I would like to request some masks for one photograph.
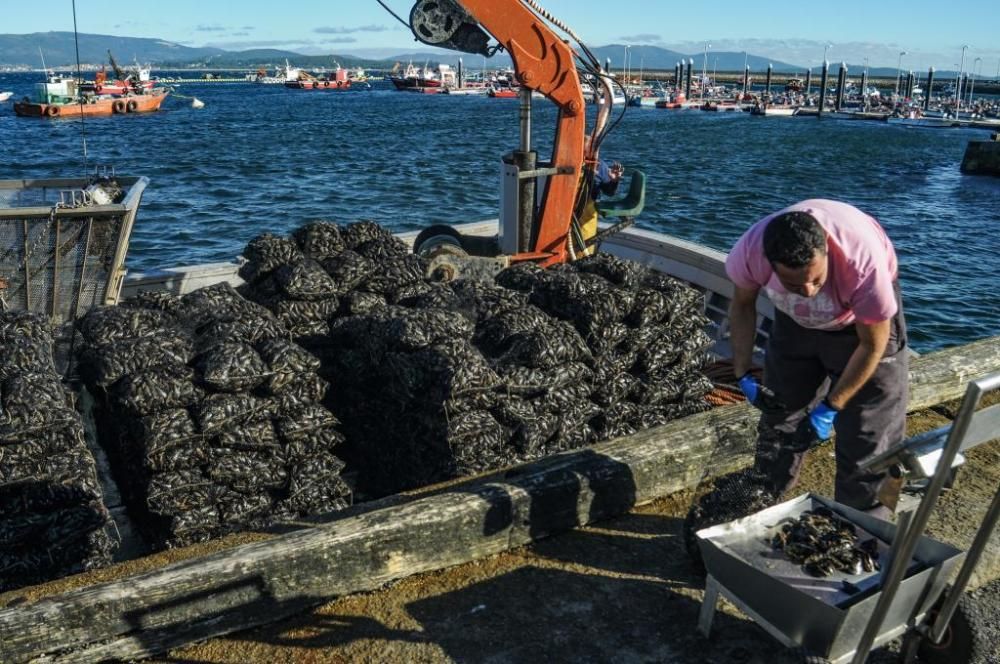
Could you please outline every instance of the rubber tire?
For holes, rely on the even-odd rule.
[[[126,112],[126,106],[124,100],[119,100],[113,101],[112,108],[113,112],[121,114]]]
[[[990,618],[983,609],[967,594],[963,594],[952,617],[941,643],[936,645],[928,639],[922,639],[918,651],[919,661],[924,664],[986,664],[990,655],[994,654],[994,650],[987,642],[979,626],[986,624]]]
[[[442,224],[436,224],[423,229],[414,240],[413,247],[413,253],[418,253],[421,246],[428,238],[441,235],[448,235],[453,237],[461,243],[461,234],[450,225]]]
[[[49,117],[57,117],[60,113],[60,109],[56,106],[50,105],[46,107],[45,114]]]
[[[135,112],[138,108],[138,104],[135,100],[131,100],[127,102],[126,107],[127,112]]]

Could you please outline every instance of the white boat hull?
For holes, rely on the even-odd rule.
[[[891,124],[909,127],[924,128],[946,128],[960,125],[958,121],[953,119],[926,117],[920,118],[888,118],[887,122]]]

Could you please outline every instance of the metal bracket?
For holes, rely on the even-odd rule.
[[[536,168],[538,169],[520,171],[518,175],[518,179],[528,179],[545,176],[562,175],[573,175],[577,172],[571,167],[566,167],[562,167]]]

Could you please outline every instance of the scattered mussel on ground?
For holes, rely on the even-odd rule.
[[[826,577],[838,571],[848,575],[855,575],[880,569],[877,538],[872,537],[859,542],[857,527],[828,508],[821,506],[801,513],[797,519],[789,518],[780,523],[770,539],[772,549],[781,550],[789,560],[802,566],[805,571],[814,577]]]

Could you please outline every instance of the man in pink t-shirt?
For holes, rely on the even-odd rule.
[[[726,271],[735,288],[729,312],[734,370],[749,401],[762,410],[762,426],[797,433],[774,445],[759,442],[755,468],[765,474],[777,494],[795,484],[809,439],[827,439],[836,430],[836,501],[887,517],[896,499],[883,489],[883,476],[858,473],[857,462],[904,439],[908,373],[905,324],[899,291],[897,257],[890,241],[876,220],[849,204],[815,198],[798,203],[756,222],[737,242],[726,260]],[[775,318],[766,349],[763,387],[750,374],[756,319],[756,300],[762,290],[775,306]]]

